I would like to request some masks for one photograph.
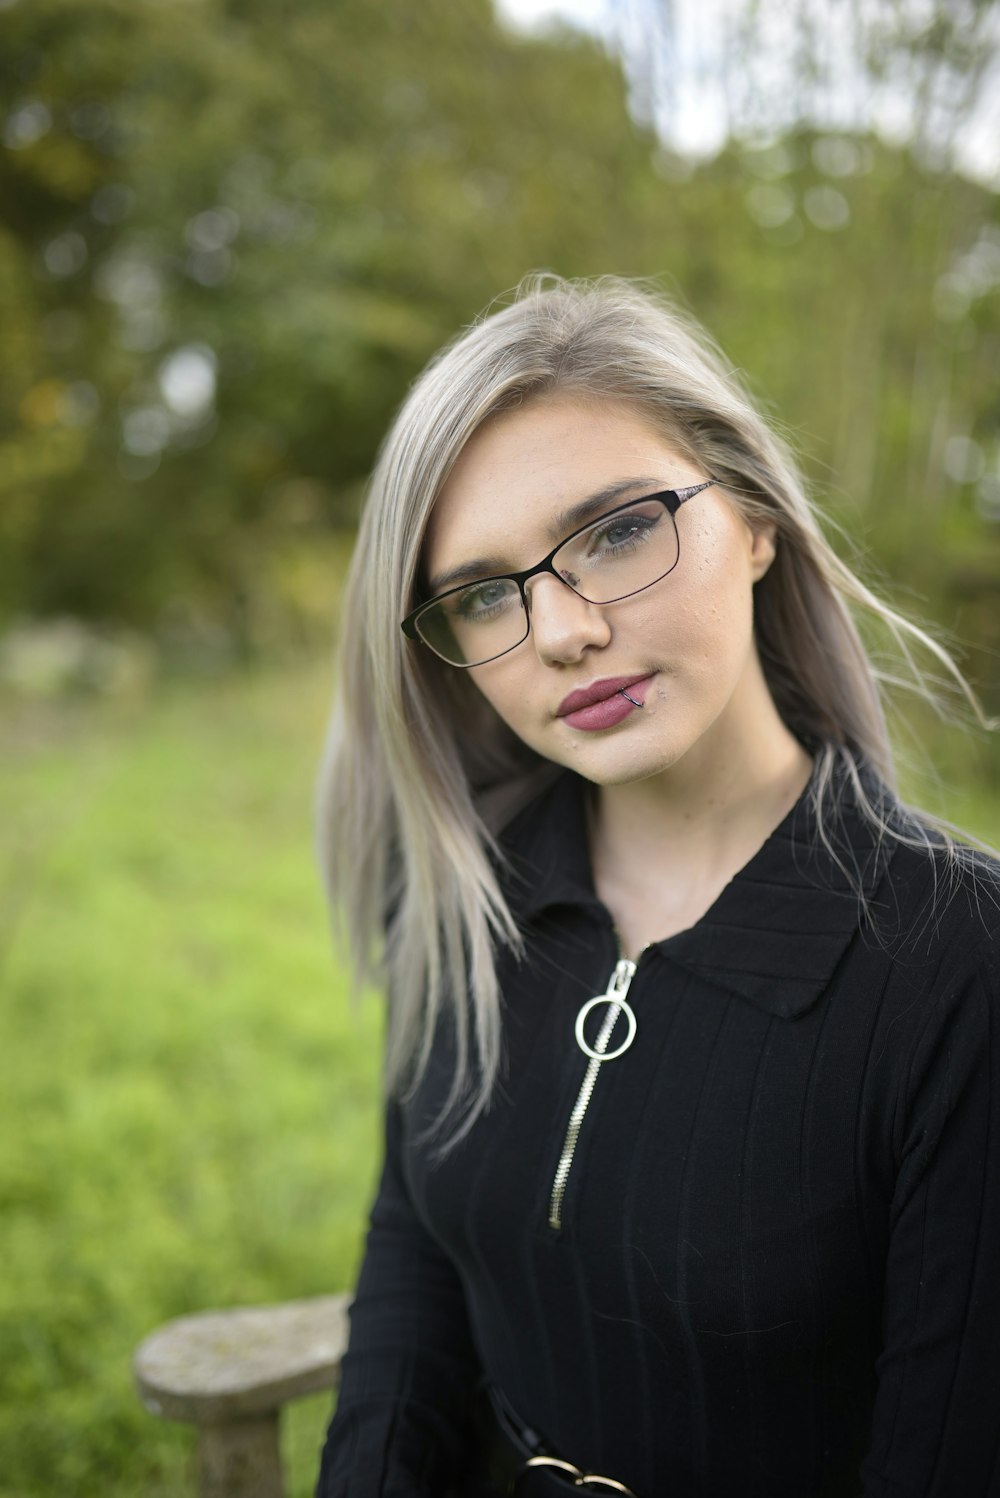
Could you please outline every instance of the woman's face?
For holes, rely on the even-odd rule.
[[[531,628],[527,640],[500,657],[467,673],[514,734],[545,758],[572,768],[598,785],[619,784],[661,773],[688,755],[697,763],[742,753],[756,728],[773,723],[774,713],[754,645],[752,588],[774,557],[773,525],[754,533],[717,486],[692,497],[678,510],[679,561],[668,575],[642,592],[605,606],[588,603],[550,572],[528,582]],[[552,394],[489,420],[465,446],[435,505],[425,538],[424,563],[430,582],[479,556],[503,561],[489,571],[528,569],[546,555],[567,533],[559,514],[611,485],[629,484],[606,508],[658,491],[689,486],[711,477],[670,447],[645,414],[621,402]],[[609,685],[605,705],[574,712],[569,694],[624,680],[635,707]]]

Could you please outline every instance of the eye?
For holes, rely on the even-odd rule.
[[[660,514],[645,514],[634,510],[613,516],[595,526],[588,535],[589,549],[593,552],[626,550],[640,544],[645,537],[659,522]]]
[[[629,517],[628,519],[621,519],[608,525],[605,529],[603,535],[608,544],[615,545],[622,544],[634,536],[643,527],[633,518]]]
[[[517,587],[509,579],[492,579],[471,586],[458,593],[452,602],[452,610],[462,620],[474,622],[494,617],[519,597]]]

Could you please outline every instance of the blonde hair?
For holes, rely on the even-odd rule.
[[[379,451],[346,588],[334,706],[317,788],[317,847],[335,922],[346,932],[356,980],[386,982],[389,1002],[384,1079],[389,1093],[407,1093],[424,1074],[438,1023],[451,1018],[458,1061],[444,1113],[461,1101],[467,1111],[454,1143],[488,1101],[501,1061],[501,1014],[494,955],[499,945],[521,950],[521,937],[498,883],[496,834],[506,815],[529,797],[552,768],[508,731],[468,677],[403,638],[399,619],[415,605],[424,533],[436,497],[465,444],[489,416],[552,391],[626,401],[652,419],[676,449],[718,479],[745,518],[777,523],[777,557],[755,589],[755,637],[769,689],[784,723],[815,755],[812,802],[820,837],[831,851],[823,807],[838,764],[848,772],[863,814],[879,833],[937,853],[933,862],[954,874],[964,855],[953,825],[923,813],[901,822],[868,800],[857,771],[866,759],[895,792],[895,766],[882,702],[889,686],[905,683],[936,704],[942,687],[918,666],[914,646],[930,652],[981,725],[992,727],[947,649],[868,589],[825,540],[788,447],[763,420],[730,364],[693,320],[656,290],[611,277],[575,282],[544,273],[524,279],[509,304],[485,314],[438,353],[411,389]],[[862,643],[851,609],[863,610],[886,626],[904,665],[902,678],[876,671]]]

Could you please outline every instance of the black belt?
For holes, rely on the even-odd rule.
[[[617,1495],[621,1498],[638,1498],[633,1490],[620,1481],[608,1475],[588,1471],[556,1455],[539,1434],[521,1422],[501,1392],[488,1382],[481,1389],[476,1408],[475,1425],[476,1429],[473,1480],[489,1486],[468,1489],[471,1498],[477,1491],[487,1493],[490,1488],[511,1498],[570,1498],[571,1494]]]

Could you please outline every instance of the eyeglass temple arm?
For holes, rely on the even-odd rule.
[[[676,499],[676,504],[673,508],[673,512],[689,499],[704,490],[720,482],[714,478],[695,485],[672,491]]]

